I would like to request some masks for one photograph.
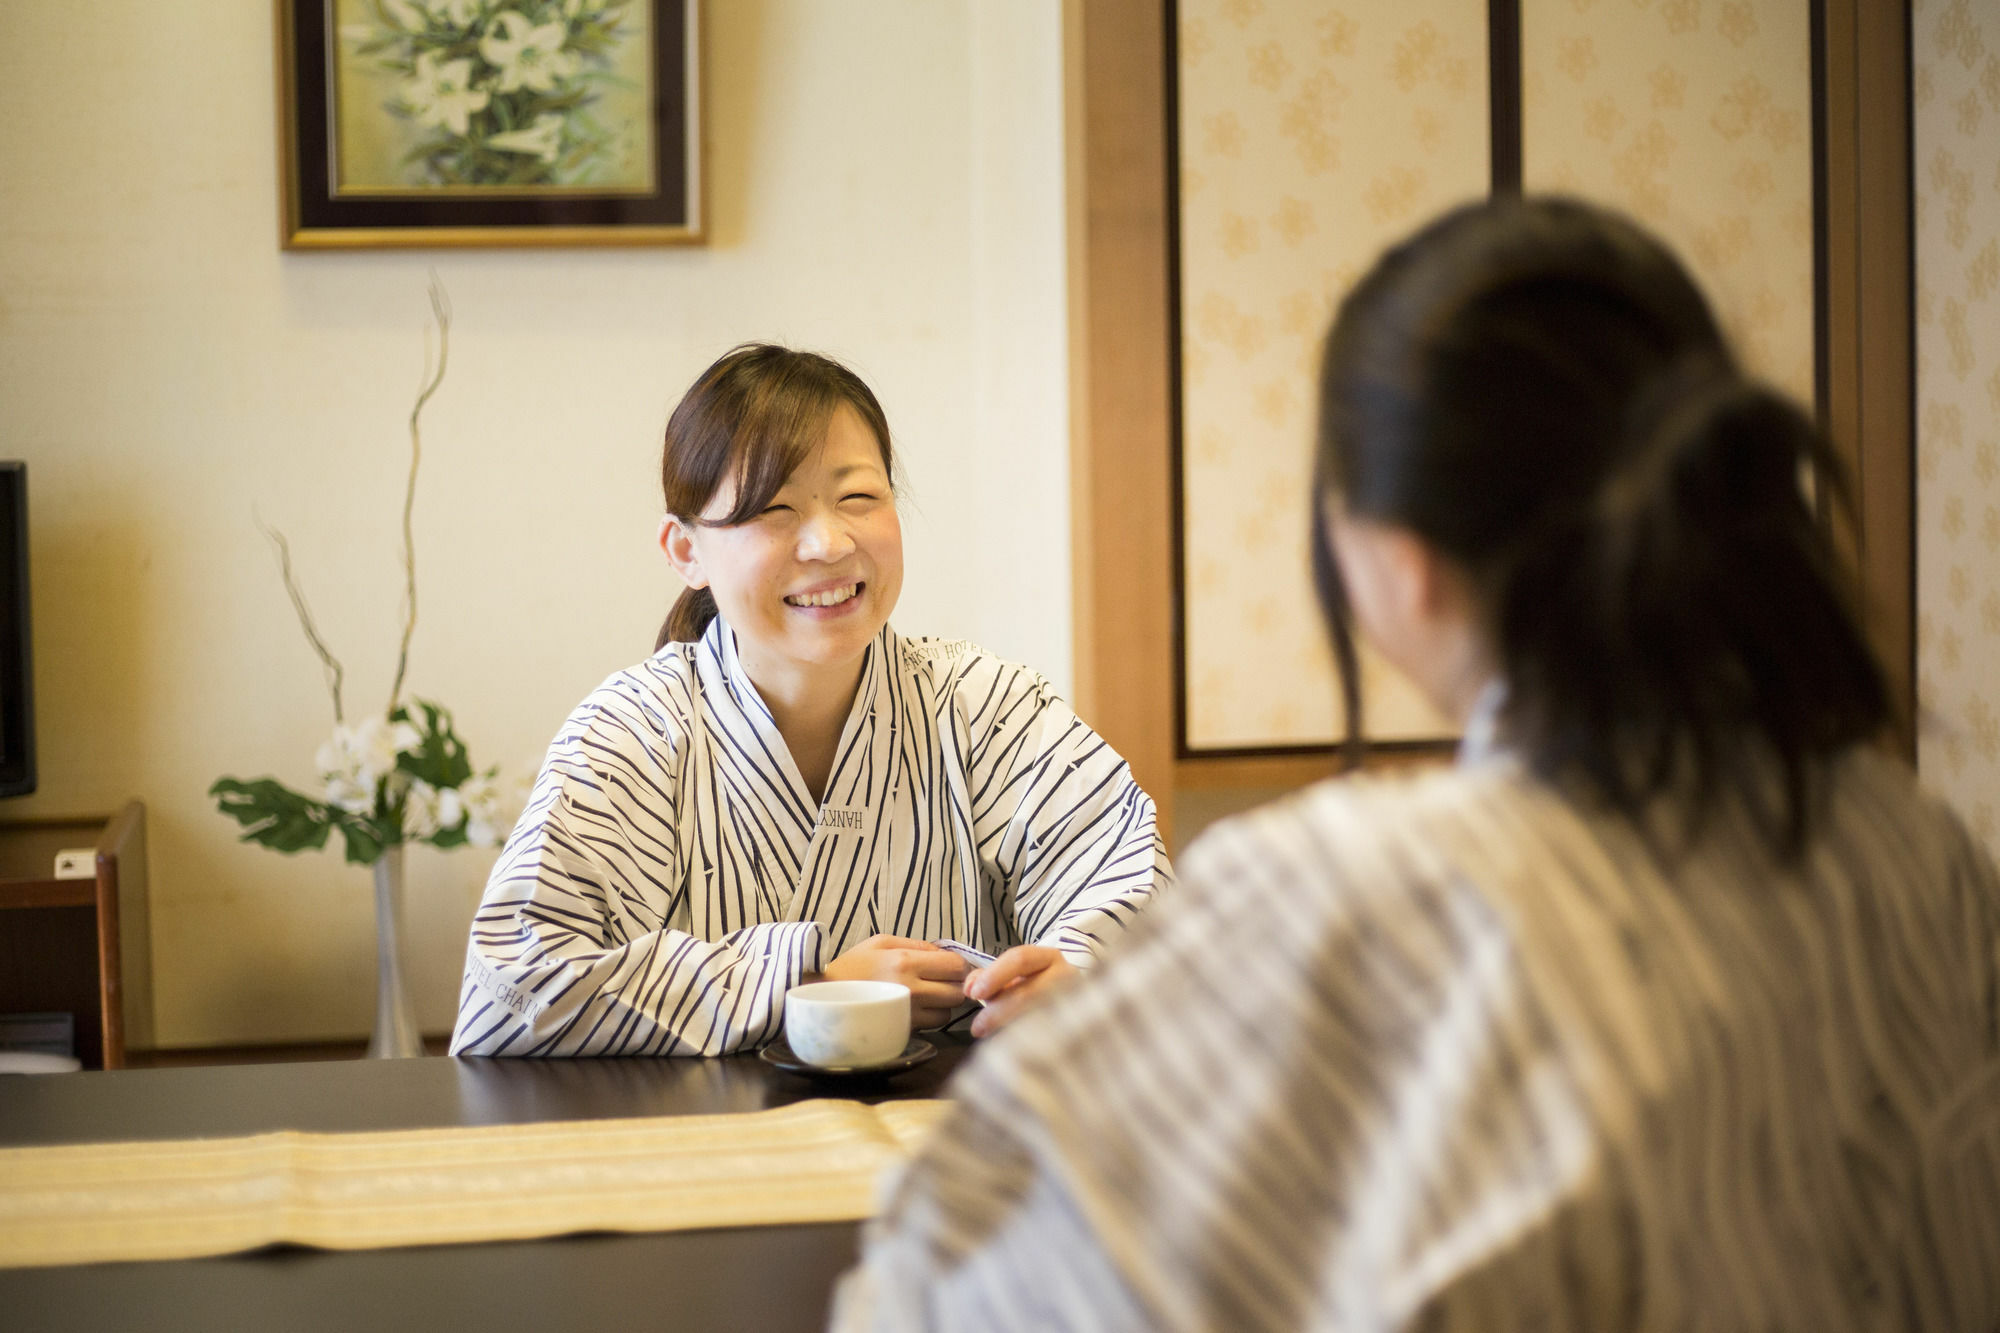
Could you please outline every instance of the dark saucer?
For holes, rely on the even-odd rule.
[[[886,1078],[899,1074],[924,1063],[937,1055],[937,1048],[923,1037],[913,1035],[901,1053],[884,1063],[862,1067],[841,1066],[823,1067],[810,1064],[799,1057],[791,1050],[785,1037],[781,1035],[759,1052],[759,1059],[777,1068],[800,1076],[821,1080],[852,1081]]]

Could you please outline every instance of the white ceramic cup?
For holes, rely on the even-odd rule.
[[[786,1039],[792,1051],[805,1062],[824,1068],[856,1068],[885,1064],[901,1054],[907,1045],[911,1029],[911,994],[901,983],[874,981],[827,981],[796,986],[787,993],[785,1019]]]

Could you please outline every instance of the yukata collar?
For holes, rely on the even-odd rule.
[[[1497,676],[1483,687],[1467,717],[1455,759],[1455,766],[1462,768],[1470,768],[1508,752],[1509,748],[1499,733],[1500,722],[1508,696],[1508,688],[1504,679]]]
[[[741,706],[758,714],[766,724],[775,725],[768,705],[741,663],[736,633],[719,613],[711,620],[699,643],[699,651],[707,655],[720,668],[723,678],[737,695]],[[866,650],[853,712],[862,712],[871,706],[881,690],[888,665],[899,660],[895,651],[900,640],[891,626],[886,622]]]

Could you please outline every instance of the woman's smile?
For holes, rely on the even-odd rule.
[[[861,594],[867,587],[866,581],[822,583],[804,591],[788,595],[783,599],[788,607],[813,619],[828,619],[855,613],[861,609]]]

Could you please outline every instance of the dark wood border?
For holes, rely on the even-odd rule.
[[[8,508],[4,518],[12,530],[7,549],[0,553],[0,577],[8,581],[3,602],[7,612],[0,620],[0,737],[0,798],[32,794],[37,786],[36,740],[32,635],[32,589],[30,563],[30,505],[26,462],[20,461],[0,462],[0,504]]]
[[[1178,0],[1164,0],[1163,84],[1165,121],[1165,222],[1168,283],[1168,434],[1170,501],[1168,520],[1170,535],[1174,754],[1177,762],[1211,752],[1196,750],[1189,745],[1187,658],[1186,514],[1183,359],[1182,264],[1178,22]],[[1300,753],[1314,752],[1315,747],[1296,747]]]
[[[1522,22],[1520,0],[1487,0],[1490,143],[1490,190],[1493,195],[1520,194],[1523,187],[1524,141]]]
[[[654,39],[655,190],[649,194],[571,192],[468,197],[462,195],[340,196],[332,192],[328,36],[332,0],[277,0],[282,247],[287,249],[437,246],[637,245],[695,242],[702,236],[702,154],[699,146],[701,63],[688,57],[699,48],[699,0],[652,0]]]
[[[1198,749],[1176,748],[1177,761],[1236,763],[1267,759],[1280,764],[1301,760],[1338,760],[1345,756],[1345,746],[1338,744],[1301,744],[1295,745],[1208,747]],[[1406,739],[1363,740],[1363,750],[1366,757],[1380,756],[1391,757],[1448,754],[1455,752],[1459,743],[1456,736]]]

